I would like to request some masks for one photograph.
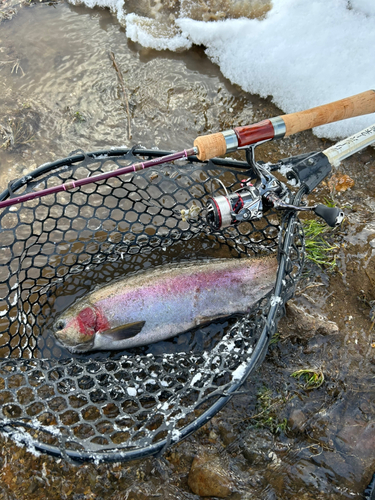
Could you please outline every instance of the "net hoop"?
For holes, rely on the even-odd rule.
[[[6,208],[0,212],[0,231],[3,235],[0,284],[3,290],[0,302],[0,399],[3,403],[0,415],[0,428],[3,433],[35,450],[74,461],[116,462],[137,459],[162,452],[204,425],[230,400],[263,360],[270,340],[284,311],[284,304],[293,294],[303,266],[304,238],[300,222],[294,212],[287,212],[281,221],[275,212],[270,212],[261,222],[210,234],[201,219],[181,222],[180,211],[197,203],[201,208],[210,194],[208,186],[220,176],[231,186],[236,186],[244,175],[250,176],[248,163],[216,158],[202,164],[195,156],[186,161],[166,165],[78,190],[28,202],[16,209]],[[164,247],[173,249],[180,244],[187,251],[185,259],[193,252],[215,254],[224,252],[230,257],[277,253],[279,264],[274,290],[254,306],[250,314],[237,320],[231,328],[221,327],[222,338],[199,352],[173,352],[163,356],[138,351],[133,359],[129,353],[112,357],[68,357],[66,353],[58,353],[49,336],[44,333],[49,316],[56,311],[56,303],[65,295],[58,290],[71,290],[76,276],[92,277],[98,270],[107,279],[105,266],[112,266],[111,272],[117,274],[126,255],[136,271],[138,258],[152,259],[155,252],[163,258]],[[0,196],[1,200],[38,188],[103,171],[136,161],[171,154],[167,151],[120,148],[86,153],[78,151],[63,159],[43,165],[29,174],[11,183]],[[139,393],[134,399],[123,391],[120,396],[108,394],[106,400],[95,401],[92,395],[102,389],[102,378],[122,381],[125,363],[135,365],[127,384],[138,384]],[[166,358],[174,367],[186,361],[186,372],[190,370],[189,359],[196,371],[186,379],[183,390],[164,369]],[[159,368],[158,379],[170,384],[164,396],[162,386],[153,389],[144,382],[136,382],[138,374],[154,366]],[[74,406],[71,392],[62,390],[61,381],[75,389],[83,399],[90,396],[81,406]],[[145,429],[145,410],[154,417],[156,429]],[[224,346],[228,341],[239,347],[236,356]],[[205,383],[199,388],[193,376],[200,371]],[[208,372],[216,370],[215,357],[219,357],[220,377]],[[82,379],[88,380],[92,387],[86,390]],[[298,204],[302,195],[300,191],[293,200]],[[98,372],[91,372],[93,363],[99,366]],[[241,365],[240,376],[233,376]],[[20,381],[16,382],[14,377],[21,374]],[[128,241],[128,236],[139,235]]]

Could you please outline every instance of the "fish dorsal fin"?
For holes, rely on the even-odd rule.
[[[131,338],[136,336],[142,329],[146,321],[140,321],[137,322],[130,323],[105,331],[99,335],[104,336],[109,338],[114,341],[118,341]]]

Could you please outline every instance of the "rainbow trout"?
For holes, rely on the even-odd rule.
[[[234,314],[248,312],[253,304],[271,290],[275,281],[277,266],[276,258],[263,258],[221,259],[180,264],[175,266],[166,266],[134,275],[110,285],[97,289],[78,301],[59,317],[53,328],[55,336],[61,344],[73,352],[85,352],[95,350],[115,350],[144,345],[166,339],[211,321]]]

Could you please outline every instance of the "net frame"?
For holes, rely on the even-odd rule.
[[[185,161],[117,178],[107,183],[96,183],[94,191],[90,188],[60,194],[51,199],[34,200],[17,209],[7,208],[0,213],[2,257],[0,316],[1,351],[0,370],[1,431],[17,441],[37,450],[78,462],[87,461],[124,461],[156,454],[189,435],[207,422],[233,397],[244,382],[263,360],[270,340],[283,313],[285,302],[292,296],[303,266],[304,240],[302,228],[294,212],[287,212],[281,221],[275,212],[268,213],[262,221],[228,229],[211,234],[201,217],[181,222],[181,209],[189,210],[193,203],[202,207],[209,194],[208,186],[213,178],[223,175],[229,188],[235,188],[243,176],[251,177],[248,163],[218,158],[201,164],[194,156]],[[57,356],[41,334],[53,304],[50,300],[61,285],[77,273],[97,268],[111,260],[116,263],[123,252],[128,257],[144,254],[149,257],[156,249],[173,248],[181,241],[184,246],[202,236],[205,243],[210,240],[208,252],[224,251],[230,256],[278,253],[279,265],[274,291],[253,306],[252,312],[236,321],[230,329],[221,328],[222,338],[206,351],[196,353],[176,352],[161,356],[142,353],[118,355],[112,358]],[[112,205],[115,190],[125,191],[118,199],[131,200],[131,206],[116,204],[111,210],[111,220],[117,220],[116,229],[109,229],[105,238],[91,227],[92,235],[76,253],[87,256],[87,245],[100,243],[85,262],[70,265],[68,272],[60,273],[59,249],[66,244],[69,227],[52,254],[50,246],[40,247],[40,237],[60,229],[61,216],[55,206],[70,206],[69,200],[75,200],[84,194],[87,203],[103,208],[99,227],[104,228],[106,204]],[[8,186],[8,190],[0,195],[1,200],[33,189],[99,172],[111,167],[168,154],[163,150],[121,149],[90,153],[76,152],[66,158],[44,165]],[[140,381],[135,397],[120,391],[101,401],[100,392],[115,373],[117,387],[130,380],[121,380],[124,364],[132,371],[132,382],[142,373],[159,367],[162,373],[156,373],[158,380],[169,380],[168,394],[161,395],[164,388],[159,385],[157,398],[144,380]],[[145,211],[152,215],[138,231],[138,239],[124,246],[125,226],[121,232],[121,238],[108,245],[108,240],[119,228],[120,222],[132,213],[131,229]],[[36,243],[43,255],[48,254],[47,263],[55,272],[46,276],[27,274],[37,264],[29,259]],[[182,381],[174,383],[162,365],[167,358],[167,365],[180,366],[189,359]],[[78,409],[72,407],[71,392],[90,393],[90,400]],[[153,419],[156,427],[161,408],[165,408],[164,421],[155,429],[145,429],[145,419]],[[78,429],[95,417],[95,407],[99,409],[97,423],[88,430]],[[37,223],[37,214],[47,205],[48,213],[41,228]],[[95,211],[86,216],[87,224],[77,232],[80,240],[92,221]],[[94,195],[101,189],[106,193],[100,206]],[[146,189],[156,180],[153,176],[159,177],[155,185],[161,194]],[[129,422],[123,424],[128,415],[131,421],[134,410],[136,416],[129,431]],[[31,216],[32,232],[27,231],[27,217]],[[151,234],[146,231],[150,224],[159,230]],[[299,191],[294,199],[297,204],[303,193]],[[193,374],[188,373],[193,363],[197,368]],[[135,213],[140,217],[134,219],[135,204],[141,204]],[[171,227],[167,226],[171,219],[179,222]],[[139,237],[146,235],[144,242],[139,244]],[[201,374],[202,380],[197,384],[197,373]],[[236,346],[236,354],[227,347]],[[32,323],[24,316],[34,316]],[[91,395],[97,391],[97,402]],[[74,210],[69,218],[75,221]],[[35,407],[39,404],[44,408],[40,411]],[[15,211],[19,217],[12,221]],[[17,317],[19,325],[12,326]],[[148,399],[154,398],[152,408]],[[10,332],[8,340],[6,334],[7,327]],[[95,426],[94,438],[90,434]],[[13,258],[8,258],[8,248]],[[177,182],[179,189],[172,189]]]

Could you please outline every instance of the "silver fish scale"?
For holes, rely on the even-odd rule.
[[[202,208],[210,192],[211,179],[219,178],[228,186],[237,187],[244,174],[244,165],[238,162],[225,165],[187,161],[163,166],[31,201],[15,208],[4,209],[0,214],[1,253],[0,260],[0,429],[15,440],[35,449],[73,460],[114,461],[133,459],[160,452],[201,426],[219,411],[261,361],[283,310],[283,303],[292,295],[303,264],[303,235],[298,219],[289,214],[281,221],[276,213],[269,211],[261,221],[245,224],[212,234],[195,207]],[[178,342],[172,341],[118,353],[97,353],[83,356],[70,354],[56,343],[51,331],[56,316],[78,298],[93,290],[97,286],[153,266],[199,258],[268,255],[282,248],[280,259],[285,261],[281,289],[276,297],[272,293],[262,299],[247,316],[229,321],[223,321],[178,337]],[[160,153],[156,151],[112,150],[87,154],[78,151],[65,159],[41,167],[24,178],[12,183],[11,190],[18,194],[111,170]],[[191,219],[181,216],[181,210],[193,215]],[[13,194],[5,191],[0,199]]]

